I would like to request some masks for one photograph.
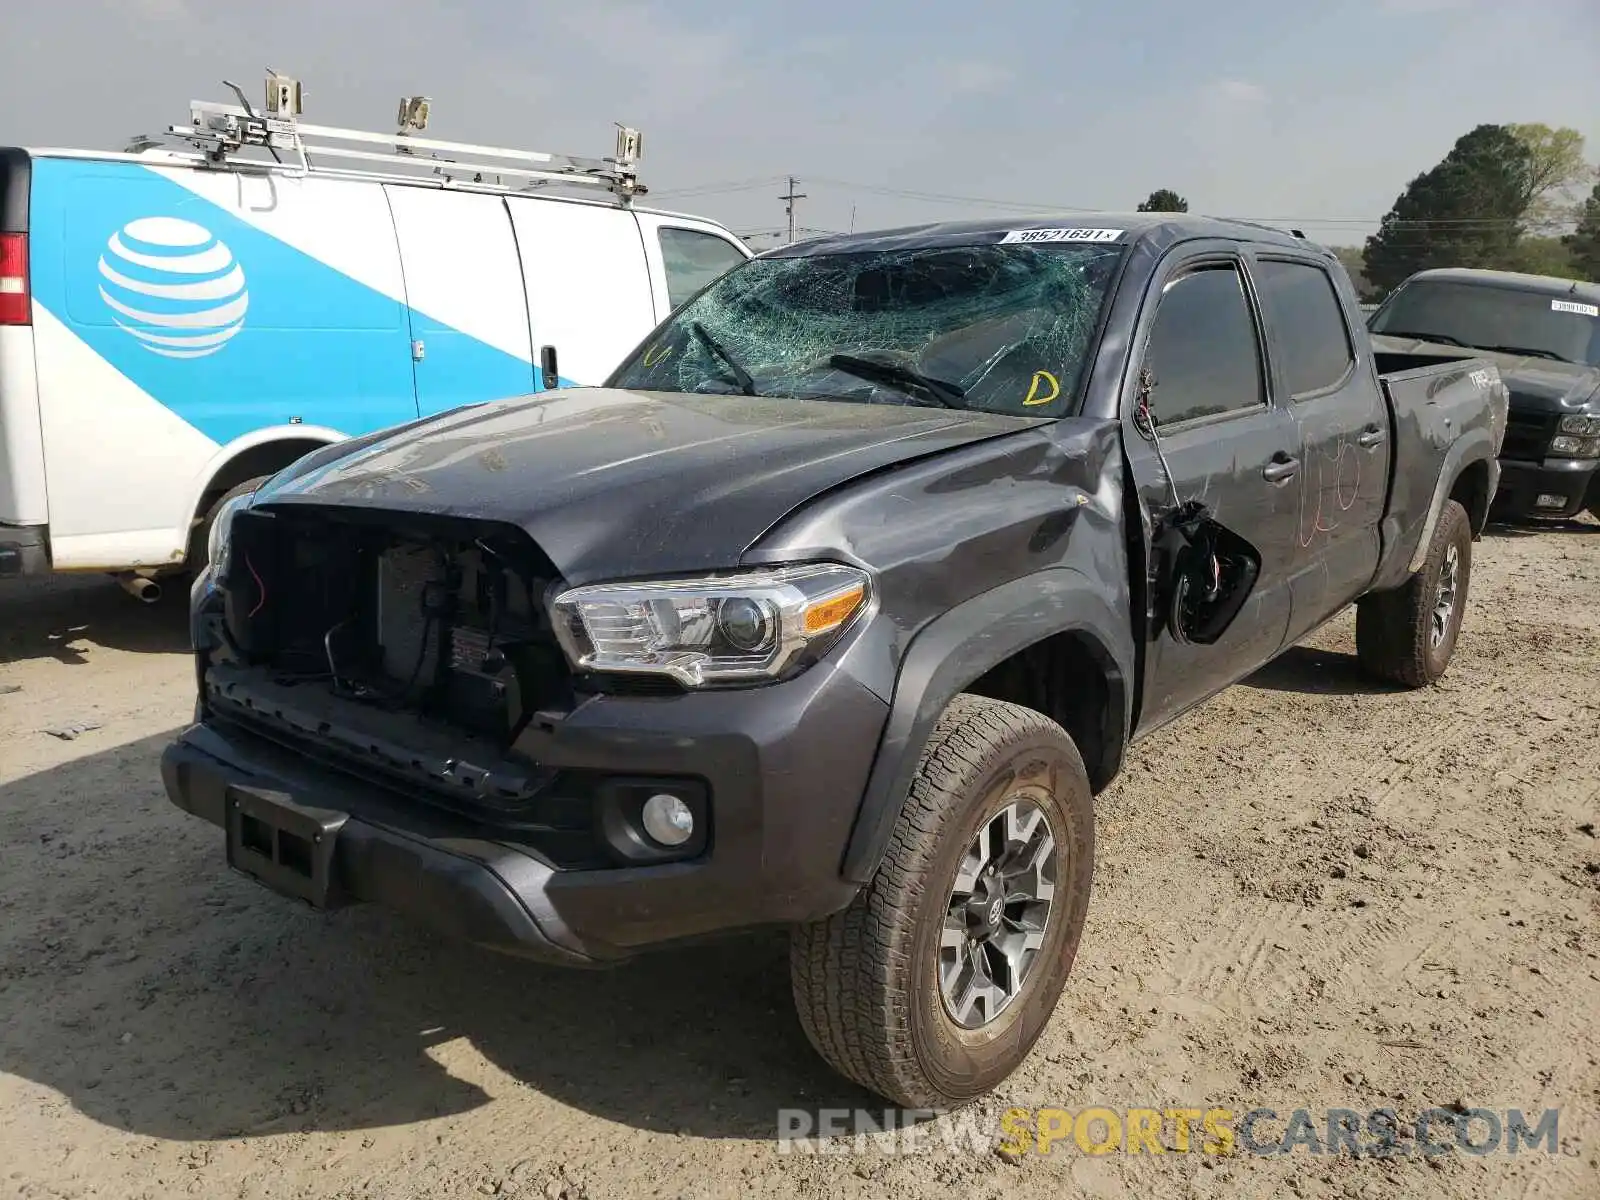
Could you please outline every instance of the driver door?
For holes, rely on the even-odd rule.
[[[1131,408],[1124,415],[1124,440],[1142,509],[1152,522],[1173,509],[1173,485],[1180,501],[1200,500],[1215,520],[1252,545],[1261,557],[1261,571],[1249,599],[1219,640],[1207,646],[1177,642],[1154,612],[1141,630],[1147,640],[1142,728],[1158,726],[1254,670],[1281,649],[1289,622],[1300,465],[1294,415],[1275,402],[1264,365],[1262,326],[1257,303],[1238,257],[1232,251],[1191,256],[1177,261],[1156,280],[1159,295],[1153,312],[1142,319],[1137,362],[1153,371],[1150,405],[1160,445],[1172,473],[1170,485],[1153,441],[1141,432]]]

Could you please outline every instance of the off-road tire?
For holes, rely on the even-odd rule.
[[[257,490],[271,476],[261,476],[235,485],[216,499],[203,516],[193,527],[183,569],[193,576],[199,576],[207,567],[209,559],[208,551],[210,531],[216,517],[224,505],[234,498]]]
[[[962,694],[943,713],[924,751],[886,854],[873,879],[846,910],[794,930],[791,937],[791,982],[800,1021],[815,1049],[843,1076],[901,1107],[945,1110],[990,1092],[1022,1063],[1054,1012],[1078,948],[1088,907],[1094,855],[1093,802],[1082,758],[1067,732],[1041,714],[1018,705]],[[938,950],[946,905],[960,862],[978,831],[1019,792],[1040,806],[1057,844],[1055,893],[1039,953],[1014,1000],[984,1028],[965,1030],[947,1015],[938,975]]]
[[[1424,564],[1401,589],[1366,596],[1358,602],[1356,636],[1359,664],[1372,677],[1414,689],[1434,684],[1445,674],[1453,656],[1468,602],[1473,540],[1470,518],[1460,502],[1447,500],[1428,548]],[[1441,575],[1452,547],[1458,559],[1455,599],[1441,640],[1435,645],[1432,637],[1435,606],[1439,598]]]

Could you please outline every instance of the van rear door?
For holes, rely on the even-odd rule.
[[[536,355],[544,345],[556,348],[559,373],[565,385],[598,386],[657,324],[655,300],[638,222],[631,212],[619,208],[563,200],[513,197],[507,199],[519,250]]]
[[[385,186],[398,237],[409,309],[418,410],[423,417],[467,404],[527,394],[536,388],[525,294],[515,238],[505,200],[500,196],[390,183]]]

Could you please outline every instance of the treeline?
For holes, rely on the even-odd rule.
[[[1600,169],[1588,164],[1583,137],[1577,130],[1538,124],[1499,125],[1483,124],[1463,135],[1439,163],[1411,180],[1363,246],[1334,247],[1365,300],[1379,300],[1414,271],[1451,266],[1510,270],[1600,282]],[[1139,206],[1141,211],[1187,211],[1187,201],[1163,188]]]

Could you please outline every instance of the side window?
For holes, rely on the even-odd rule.
[[[1157,425],[1169,425],[1202,417],[1263,406],[1266,398],[1259,339],[1238,267],[1230,263],[1200,267],[1168,284],[1159,302],[1144,360],[1155,376],[1150,406]]]
[[[1283,378],[1291,396],[1300,396],[1323,390],[1341,382],[1355,360],[1346,323],[1333,282],[1322,268],[1303,263],[1275,260],[1260,261],[1256,270],[1266,321],[1283,356]]]
[[[682,228],[663,227],[658,230],[667,281],[670,306],[675,309],[687,299],[733,267],[745,261],[745,256],[725,239],[711,234]]]

